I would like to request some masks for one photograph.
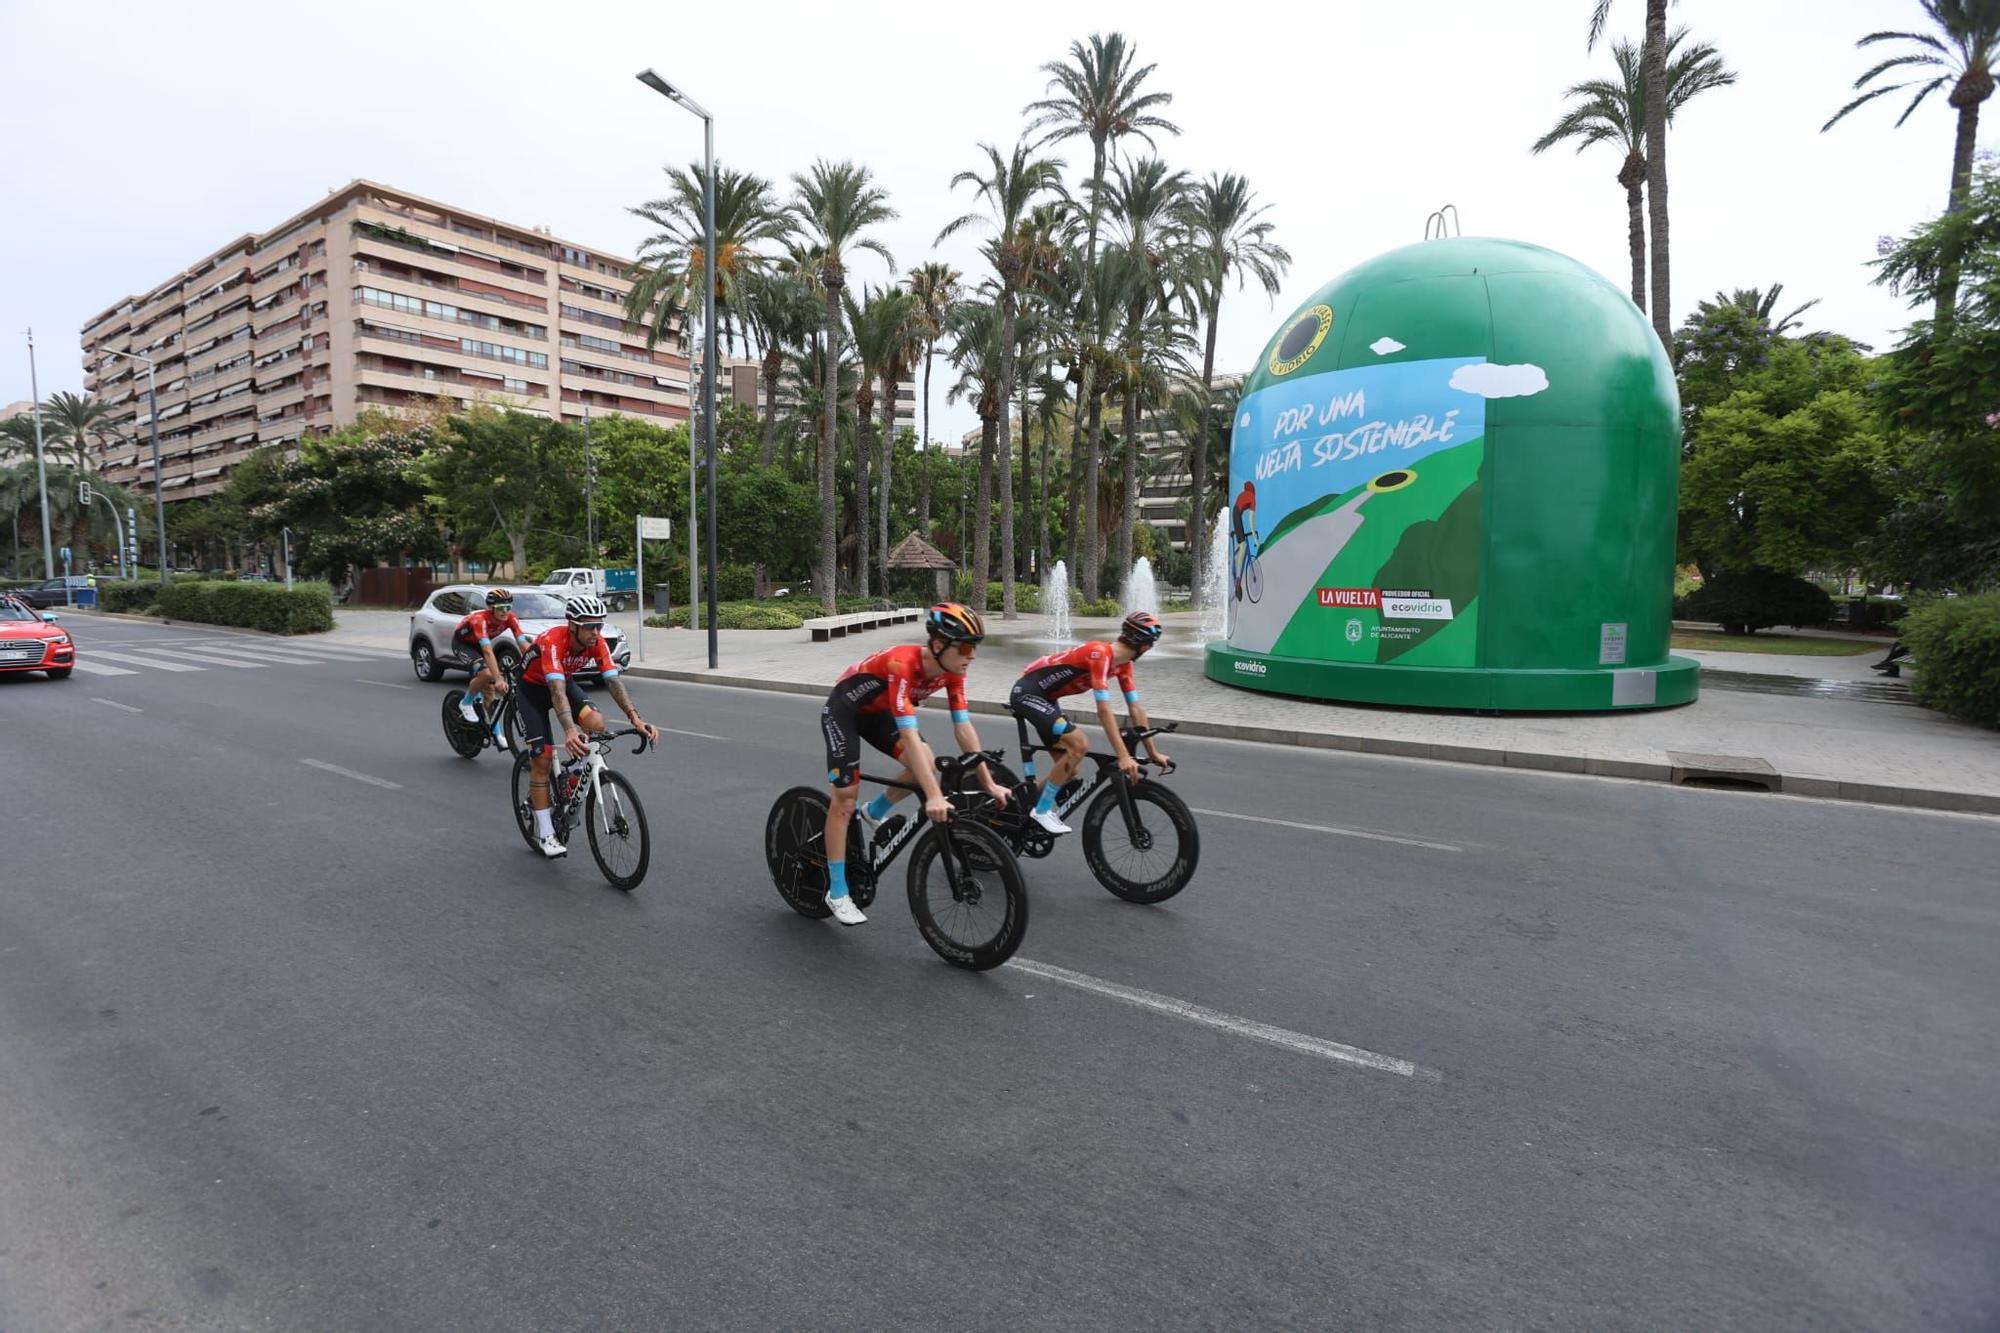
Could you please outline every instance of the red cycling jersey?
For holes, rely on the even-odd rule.
[[[1073,648],[1037,659],[1028,666],[1020,678],[1030,689],[1048,699],[1062,698],[1089,689],[1102,698],[1109,698],[1110,681],[1115,677],[1128,699],[1137,693],[1133,662],[1116,664],[1110,643],[1089,640]]]
[[[563,679],[589,670],[609,680],[619,672],[602,632],[590,648],[583,648],[574,642],[574,628],[565,623],[543,633],[535,642],[529,653],[521,678],[524,683],[545,685],[549,679]]]
[[[836,696],[851,682],[863,677],[881,680],[888,687],[870,697],[858,692],[865,700],[856,703],[857,711],[863,713],[887,712],[898,718],[912,718],[917,705],[941,688],[946,690],[948,704],[954,715],[969,714],[965,675],[952,673],[927,674],[923,660],[928,650],[924,646],[904,645],[874,654],[845,669],[835,687]]]
[[[470,636],[483,645],[509,634],[524,641],[528,636],[520,623],[511,610],[500,616],[490,609],[482,609],[464,617],[455,631],[455,635]]]

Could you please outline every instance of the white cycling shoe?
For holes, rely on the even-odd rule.
[[[835,919],[844,925],[853,926],[864,924],[867,919],[865,915],[855,904],[850,894],[843,894],[837,897],[829,896],[826,901]]]
[[[546,857],[550,859],[565,857],[567,853],[567,847],[551,834],[540,839],[537,845],[541,853]]]
[[[481,720],[476,707],[472,700],[471,696],[466,696],[462,701],[460,707],[461,716],[469,723],[477,724]]]
[[[501,751],[509,751],[511,747],[503,726],[496,725],[492,733],[496,748]]]
[[[1073,831],[1070,826],[1064,824],[1053,809],[1032,811],[1030,817],[1033,822],[1045,831],[1055,835],[1069,834]]]

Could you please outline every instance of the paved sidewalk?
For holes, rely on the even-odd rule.
[[[1251,692],[1209,681],[1201,672],[1198,616],[1167,615],[1168,637],[1140,668],[1143,699],[1153,717],[1180,721],[1189,733],[1458,761],[1659,780],[1673,777],[1676,752],[1765,760],[1792,794],[2000,814],[2000,735],[1962,724],[1907,702],[1899,686],[1866,670],[1877,655],[1827,657],[1690,652],[1717,675],[1704,681],[1699,700],[1682,708],[1617,714],[1533,714],[1496,716],[1344,705]],[[844,666],[869,653],[913,638],[912,627],[900,625],[815,645],[804,631],[721,631],[718,672],[706,669],[706,633],[648,628],[633,674],[823,694]],[[996,616],[988,623],[994,630],[970,676],[977,711],[1000,712],[1013,678],[1033,658],[1056,649],[1040,616],[1001,623]],[[334,639],[401,649],[407,645],[407,614],[338,611]],[[1116,621],[1083,619],[1076,624],[1077,635],[1107,634]],[[987,743],[1013,742],[987,723]],[[617,617],[630,633],[634,616]]]

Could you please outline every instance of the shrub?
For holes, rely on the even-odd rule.
[[[160,592],[160,586],[156,581],[134,580],[100,580],[98,592],[99,608],[110,612],[142,613],[152,608]]]
[[[719,603],[747,601],[755,596],[755,568],[748,565],[722,564],[715,569],[716,596]]]
[[[1952,716],[1987,728],[2000,729],[2000,591],[1937,600],[1912,609],[1902,622],[1901,637],[1916,658],[1917,668],[1913,689],[1920,701]]]
[[[331,588],[325,583],[298,583],[289,593],[282,584],[217,580],[174,582],[159,592],[153,606],[167,619],[254,629],[281,634],[323,632],[333,629]]]
[[[800,629],[808,615],[818,615],[816,603],[796,607],[783,602],[761,601],[718,602],[716,622],[717,629],[774,630]],[[652,616],[645,619],[645,625],[656,628],[687,628],[689,621],[687,607],[678,607],[668,616]]]
[[[1124,613],[1118,598],[1106,596],[1093,601],[1079,600],[1073,604],[1073,614],[1079,616],[1104,617],[1118,617]]]
[[[1832,616],[1832,601],[1823,589],[1805,580],[1765,569],[1721,573],[1676,603],[1674,613],[1677,618],[1718,622],[1730,634],[1744,634],[1777,625],[1805,627],[1824,625]]]
[[[1016,580],[1016,610],[1034,614],[1041,610],[1039,585],[1029,580]],[[957,600],[969,605],[973,603],[975,584],[971,572],[961,571],[955,577],[954,594]],[[1004,582],[991,579],[987,585],[987,599],[986,606],[989,611],[997,611],[1003,606]]]

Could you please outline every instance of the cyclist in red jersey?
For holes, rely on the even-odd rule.
[[[566,847],[554,837],[549,780],[553,763],[551,712],[562,731],[565,754],[580,759],[589,753],[586,734],[604,731],[606,723],[575,680],[585,670],[597,671],[610,695],[651,744],[658,744],[659,731],[637,714],[601,631],[608,612],[600,598],[590,594],[577,594],[565,600],[565,623],[545,632],[535,641],[521,676],[520,713],[531,756],[530,799],[539,849],[550,859],[566,855]]]
[[[897,760],[902,767],[895,780],[916,783],[923,793],[925,816],[940,822],[950,817],[952,807],[940,789],[935,761],[917,726],[916,705],[940,689],[946,691],[956,738],[965,754],[981,749],[965,690],[965,674],[983,637],[983,620],[977,613],[955,602],[933,605],[926,618],[927,642],[922,645],[905,645],[879,652],[845,669],[830,693],[821,715],[832,795],[825,830],[829,875],[828,906],[843,925],[861,925],[867,918],[851,900],[846,880],[849,818],[856,812],[862,740]],[[880,825],[905,789],[889,787],[859,811],[866,831]],[[977,770],[988,793],[1004,804],[1008,794],[982,766]]]
[[[1254,483],[1247,479],[1243,488],[1231,504],[1231,532],[1232,540],[1231,559],[1233,600],[1242,600],[1242,581],[1253,541],[1261,543],[1256,524],[1256,497]]]
[[[1010,691],[1009,708],[1036,729],[1043,743],[1059,753],[1030,817],[1041,827],[1054,835],[1071,832],[1053,809],[1057,791],[1074,776],[1088,749],[1081,731],[1066,718],[1056,700],[1089,689],[1093,693],[1097,714],[1127,780],[1137,781],[1139,766],[1126,747],[1110,704],[1110,684],[1115,679],[1121,688],[1134,726],[1144,729],[1149,723],[1137,690],[1133,663],[1159,640],[1163,627],[1157,617],[1142,611],[1126,616],[1115,643],[1092,641],[1032,662]],[[1170,762],[1149,736],[1144,742],[1151,761],[1165,768]],[[1033,777],[1032,762],[1027,775]]]
[[[484,665],[471,679],[461,703],[461,713],[467,722],[476,723],[480,720],[474,700],[483,695],[490,705],[497,705],[507,688],[495,655],[495,642],[512,641],[518,652],[525,653],[530,637],[513,613],[511,589],[493,588],[485,596],[485,609],[471,613],[460,621],[454,632],[453,647],[479,655]],[[496,719],[494,733],[499,749],[508,748],[502,724]]]

